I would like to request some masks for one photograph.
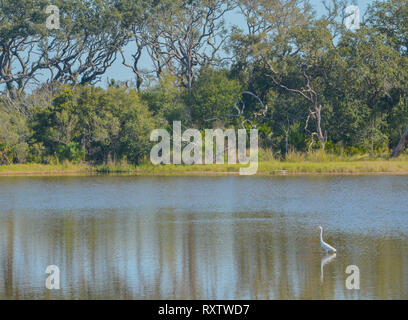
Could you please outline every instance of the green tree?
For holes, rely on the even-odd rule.
[[[190,92],[186,96],[186,103],[191,113],[191,121],[201,129],[207,127],[209,120],[215,120],[219,119],[223,122],[231,122],[229,115],[235,112],[234,107],[240,99],[242,88],[239,82],[228,78],[226,71],[222,70],[216,71],[209,68],[202,68],[200,73]]]
[[[30,130],[24,117],[20,115],[5,112],[0,103],[0,164],[2,163],[9,164],[13,162],[25,162],[28,155],[29,149],[28,143],[30,136]]]
[[[142,94],[142,98],[147,104],[153,115],[166,120],[169,126],[175,121],[181,121],[186,124],[188,117],[188,110],[185,101],[185,89],[181,88],[180,87],[176,77],[169,75],[161,78],[157,85],[146,89]]]
[[[40,42],[48,33],[45,26],[46,17],[45,8],[49,3],[47,0],[35,0],[31,1],[17,0],[2,0],[0,3],[0,88],[5,85],[5,96],[2,98],[13,99],[23,93],[29,82],[32,81],[41,69],[44,56],[36,51]]]

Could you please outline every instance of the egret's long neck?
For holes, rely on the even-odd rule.
[[[320,241],[323,242],[323,240],[322,235],[323,231],[324,230],[320,229]]]

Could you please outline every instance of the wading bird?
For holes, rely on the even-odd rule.
[[[322,235],[323,233],[323,229],[320,225],[318,228],[320,228],[320,242],[323,249],[327,252],[336,252],[336,249],[327,243],[323,241]]]

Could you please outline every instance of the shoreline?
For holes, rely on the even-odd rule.
[[[124,175],[147,176],[240,176],[239,171],[191,170],[142,170],[138,169],[132,170],[125,170],[99,171],[92,167],[85,170],[84,169],[74,170],[70,169],[52,170],[36,170],[20,171],[16,170],[8,171],[0,171],[0,177],[25,176],[79,176],[112,175]],[[328,170],[314,171],[294,171],[277,169],[279,170],[259,171],[252,176],[335,176],[356,176],[360,175],[364,176],[377,175],[408,175],[408,170],[372,171],[346,171],[332,171]]]

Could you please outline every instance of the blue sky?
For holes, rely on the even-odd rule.
[[[99,84],[100,86],[105,87],[107,82],[107,78],[112,79],[124,81],[127,80],[135,80],[135,76],[133,72],[129,69],[122,65],[122,58],[119,54],[117,59],[102,78]],[[239,13],[235,12],[231,12],[226,16],[226,20],[227,24],[233,25],[232,24],[244,27],[244,22],[243,18]],[[360,13],[361,15],[366,11],[367,5],[374,2],[374,0],[351,0],[351,3],[357,5],[360,9]],[[322,4],[322,0],[311,0],[311,3],[314,7],[319,16],[324,13],[324,8]],[[141,60],[140,67],[149,69],[150,64],[148,58],[144,56]],[[126,47],[124,51],[126,57],[129,58],[132,52],[132,45]]]

